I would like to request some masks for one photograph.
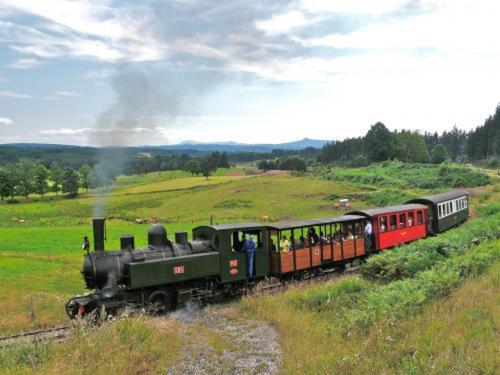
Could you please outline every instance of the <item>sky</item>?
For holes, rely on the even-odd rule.
[[[332,140],[364,135],[372,124],[381,121],[390,129],[406,129],[441,132],[453,128],[470,129],[482,124],[500,102],[500,21],[500,2],[493,0],[293,0],[222,1],[218,0],[135,1],[127,0],[0,0],[0,143],[31,142],[100,146],[107,145],[160,145],[192,140],[199,142],[232,141],[246,143],[277,143],[307,138]]]

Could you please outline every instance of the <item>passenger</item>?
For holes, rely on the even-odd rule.
[[[299,242],[295,239],[293,235],[290,238],[290,244],[293,249],[294,249],[298,248]]]
[[[347,240],[353,240],[354,238],[354,237],[351,231],[349,231],[347,236]]]
[[[381,232],[385,232],[386,230],[386,222],[385,218],[381,218],[380,223],[380,230]]]
[[[316,232],[314,227],[310,229],[310,235],[309,237],[312,242],[312,245],[318,245],[319,243],[319,237],[316,233]]]
[[[298,248],[302,248],[307,247],[306,239],[301,234]]]
[[[245,240],[244,244],[244,248],[246,252],[247,256],[247,278],[249,278],[253,276],[253,271],[254,255],[256,246],[252,235],[250,235],[249,239]]]
[[[271,251],[273,252],[277,252],[276,244],[274,242],[272,238],[271,241]]]
[[[289,241],[288,241],[286,236],[283,236],[280,242],[280,251],[284,253],[290,251],[290,245]]]
[[[87,254],[90,250],[90,243],[88,237],[89,236],[84,236],[82,246],[82,250],[87,252]]]
[[[370,250],[371,248],[372,230],[372,226],[370,221],[367,221],[364,231],[365,239],[365,244],[366,250]]]
[[[409,217],[408,221],[408,225],[409,227],[413,226],[413,218],[411,217]]]
[[[323,232],[321,231],[320,230],[320,234],[319,236],[321,245],[325,245],[329,242],[328,241],[327,237],[325,237]]]

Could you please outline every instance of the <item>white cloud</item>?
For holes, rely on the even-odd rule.
[[[37,66],[43,63],[39,60],[34,59],[30,58],[26,58],[28,59],[19,59],[9,64],[5,65],[5,67],[16,69],[29,69]]]
[[[353,14],[367,14],[372,15],[377,14],[381,14],[395,10],[408,2],[408,0],[375,0],[377,1],[369,0],[337,0],[333,1],[317,0],[302,0],[299,4],[299,8],[310,13],[330,13]]]
[[[75,97],[82,96],[80,93],[71,91],[64,91],[60,90],[62,91],[57,91],[53,93],[54,95],[64,97]]]
[[[11,125],[13,123],[12,119],[3,117],[0,117],[0,125]]]
[[[25,99],[34,98],[30,95],[18,93],[11,91],[0,91],[0,97],[4,97],[18,99]]]
[[[301,41],[305,46],[324,46],[338,48],[373,49],[397,49],[406,51],[426,48],[439,50],[441,52],[456,51],[472,53],[496,54],[500,53],[500,46],[497,42],[497,37],[500,33],[500,25],[497,21],[497,16],[500,11],[500,2],[490,2],[486,5],[475,6],[464,1],[456,1],[441,7],[436,11],[419,15],[406,19],[398,19],[388,22],[370,24],[363,28],[346,34],[337,33]]]
[[[110,77],[115,73],[115,69],[109,68],[102,68],[104,69],[93,70],[86,72],[83,76],[83,78],[87,79],[96,80],[101,79],[105,79]]]
[[[12,22],[0,21],[0,40],[9,43],[13,49],[19,52],[46,58],[69,56],[94,59],[113,62],[122,60],[131,61],[151,61],[160,59],[164,53],[163,49],[149,34],[148,22],[150,15],[144,6],[127,6],[115,8],[109,1],[85,0],[70,1],[66,0],[4,0],[4,5],[11,13],[24,14],[39,17],[44,22],[34,23],[33,27],[17,24]]]
[[[274,16],[267,20],[261,21],[256,21],[256,27],[270,35],[286,34],[290,32],[295,29],[308,25],[314,22],[316,20],[309,19],[304,13],[297,10],[292,10],[287,13]]]

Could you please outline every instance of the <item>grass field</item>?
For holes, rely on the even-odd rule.
[[[245,176],[243,169],[232,172],[220,171],[208,179],[170,172],[118,178],[116,187],[108,199],[105,214],[113,219],[107,221],[107,249],[118,248],[120,234],[134,234],[138,246],[146,244],[148,225],[134,224],[136,218],[147,219],[156,216],[166,225],[169,235],[180,229],[189,230],[195,226],[208,224],[212,215],[215,223],[261,220],[265,215],[273,222],[315,217],[340,216],[344,211],[332,211],[332,204],[339,198],[350,197],[353,209],[386,204],[400,203],[409,198],[440,190],[404,185],[379,185],[374,181],[340,178],[313,178],[309,176],[279,175]],[[469,282],[446,301],[450,309],[442,310],[437,302],[426,303],[425,310],[417,313],[415,327],[407,317],[393,327],[388,322],[378,321],[366,333],[352,332],[353,337],[338,339],[338,326],[310,311],[298,313],[289,303],[290,297],[304,292],[301,288],[279,297],[244,301],[243,309],[272,322],[282,333],[287,362],[283,372],[324,372],[329,368],[316,365],[319,361],[341,372],[355,371],[358,362],[365,363],[361,369],[369,373],[369,364],[374,361],[374,369],[391,372],[403,367],[408,373],[443,372],[447,372],[445,360],[463,360],[468,355],[478,355],[476,346],[458,342],[459,331],[473,337],[474,333],[466,323],[469,313],[479,307],[471,301],[460,307],[463,298],[462,289],[478,294],[479,284],[491,291],[499,280],[491,274]],[[70,296],[84,292],[80,271],[82,260],[81,237],[91,234],[92,194],[85,194],[75,199],[50,196],[0,205],[0,334],[63,323],[67,320],[62,305]],[[473,188],[471,206],[473,216],[483,217],[499,211],[500,178],[490,170],[491,185]],[[473,373],[482,365],[486,373],[490,372],[493,361],[488,351],[477,365],[466,359],[466,372]],[[58,362],[63,354],[56,346],[44,365],[48,372],[66,368]],[[490,323],[489,316],[498,305],[489,300],[484,313],[478,313],[478,322],[498,326],[497,321]],[[430,338],[431,314],[439,314],[441,334]],[[325,343],[303,358],[302,348],[316,345],[315,339]],[[124,344],[111,329],[106,335],[120,349]],[[445,329],[456,332],[456,341],[445,342]],[[451,311],[461,311],[465,320],[452,320]],[[76,343],[72,346],[75,356],[86,362]],[[479,346],[491,345],[491,337],[485,334]],[[161,362],[153,355],[150,370]],[[498,288],[486,296],[498,299]],[[320,324],[315,327],[308,323],[320,318]],[[389,166],[394,180],[397,167]],[[178,338],[169,330],[175,347]],[[13,218],[27,220],[22,226]],[[419,341],[417,335],[424,335],[428,340]],[[396,348],[391,354],[391,344]],[[407,177],[406,171],[400,176]]]

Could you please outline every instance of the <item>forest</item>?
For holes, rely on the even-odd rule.
[[[349,166],[362,166],[372,162],[382,161],[390,159],[396,159],[406,162],[433,163],[438,164],[448,159],[458,163],[471,162],[493,168],[500,166],[498,156],[500,152],[500,106],[498,106],[493,116],[488,117],[483,125],[469,132],[461,130],[454,126],[451,131],[446,131],[441,134],[426,132],[422,134],[417,131],[404,130],[391,132],[383,123],[379,122],[372,126],[364,137],[350,138],[340,141],[330,143],[324,146],[318,158],[322,163],[334,163]]]

